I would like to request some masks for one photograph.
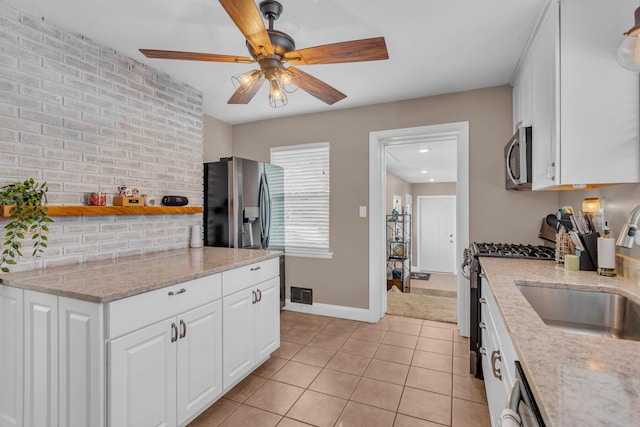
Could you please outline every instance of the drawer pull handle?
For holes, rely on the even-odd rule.
[[[500,380],[502,379],[501,370],[500,368],[496,368],[496,361],[502,361],[501,352],[498,350],[496,350],[492,352],[491,361],[492,369],[494,377]]]
[[[172,323],[171,326],[172,331],[171,336],[171,342],[176,342],[178,338],[178,329],[175,323]]]
[[[170,296],[172,296],[180,294],[187,292],[187,289],[183,288],[181,288],[181,289],[175,292],[173,291],[171,291],[167,294]]]
[[[479,327],[482,329],[486,329],[487,327],[485,322],[479,322]]]
[[[251,270],[249,271],[257,271],[261,269],[261,266],[257,266],[249,269]]]
[[[179,323],[180,323],[181,332],[179,336],[180,340],[181,339],[186,337],[187,330],[186,323],[181,319]]]
[[[484,297],[480,297],[482,298],[479,298],[479,302],[482,304],[486,304],[486,299]]]
[[[262,298],[261,290],[259,289],[257,289],[258,297],[257,301],[260,302]]]
[[[253,295],[252,300],[252,304],[256,304],[257,302],[257,294],[255,290],[253,291],[252,292]]]

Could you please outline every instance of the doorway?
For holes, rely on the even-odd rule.
[[[418,196],[417,216],[418,238],[417,251],[418,267],[421,272],[456,274],[456,247],[455,240],[456,196],[444,195],[442,196]]]
[[[458,186],[456,204],[456,234],[455,239],[457,248],[467,247],[469,243],[469,121],[374,132],[370,133],[370,155],[369,195],[370,207],[369,230],[370,243],[369,256],[369,317],[372,322],[379,320],[386,312],[386,280],[385,228],[385,194],[381,189],[386,189],[386,169],[385,150],[387,146],[413,142],[418,137],[427,140],[449,141],[457,146],[458,153],[457,164],[457,180]],[[457,288],[458,298],[457,307],[458,328],[463,336],[469,334],[469,290],[462,277],[458,275]],[[462,262],[462,253],[456,253],[456,266]]]

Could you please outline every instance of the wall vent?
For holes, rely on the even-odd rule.
[[[291,303],[298,303],[307,304],[311,305],[313,301],[313,292],[311,288],[291,287]]]

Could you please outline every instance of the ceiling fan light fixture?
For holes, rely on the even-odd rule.
[[[241,89],[244,91],[248,91],[258,79],[263,72],[260,70],[253,70],[249,72],[237,74],[231,77],[232,82],[233,86],[237,89]]]
[[[640,6],[635,11],[635,25],[628,31],[624,33],[624,38],[620,46],[617,51],[617,60],[622,67],[630,71],[636,72],[640,72]]]
[[[286,93],[292,93],[296,91],[299,87],[300,76],[292,73],[288,70],[283,67],[276,71],[276,75],[282,87]]]
[[[274,76],[269,80],[270,85],[269,100],[270,106],[274,108],[279,108],[285,106],[288,102],[287,96],[280,83],[279,79]]]

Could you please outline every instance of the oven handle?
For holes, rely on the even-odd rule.
[[[512,387],[509,395],[507,399],[507,408],[508,408],[518,413],[518,408],[521,398],[521,392],[519,380],[516,378]]]

